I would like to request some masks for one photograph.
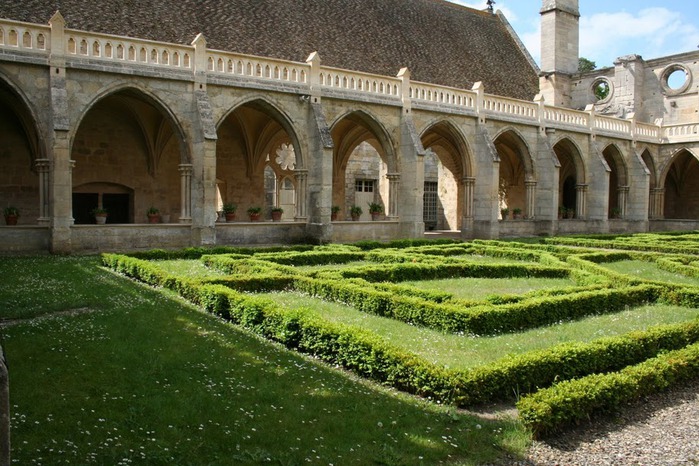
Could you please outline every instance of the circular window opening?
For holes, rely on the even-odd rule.
[[[689,87],[691,83],[691,76],[689,70],[680,64],[674,64],[666,68],[662,75],[662,85],[666,94],[671,95],[676,95],[685,92]]]
[[[680,69],[676,69],[668,75],[667,82],[668,88],[676,91],[681,89],[684,85],[687,80],[687,75],[684,70]]]
[[[601,102],[606,101],[611,97],[611,93],[612,89],[610,84],[608,80],[604,79],[598,79],[593,83],[592,88],[592,92],[597,102]]]

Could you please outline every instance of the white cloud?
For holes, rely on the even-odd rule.
[[[597,62],[597,66],[611,66],[615,58],[633,53],[641,55],[648,59],[675,53],[694,50],[699,42],[699,30],[693,25],[684,22],[680,13],[671,11],[665,8],[648,8],[633,14],[626,12],[600,13],[587,17],[582,17],[580,21],[580,55]]]

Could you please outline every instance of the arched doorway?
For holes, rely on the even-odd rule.
[[[521,212],[522,217],[530,219],[534,217],[534,193],[536,184],[534,170],[529,151],[522,138],[513,129],[504,132],[496,138],[494,142],[500,161],[499,168],[498,201],[501,212],[505,209],[510,212]]]
[[[424,162],[424,172],[423,219],[426,229],[451,230],[460,230],[464,227],[463,222],[472,217],[473,189],[475,181],[471,175],[470,161],[464,140],[453,125],[447,122],[439,122],[426,129],[421,137],[422,144],[426,151]]]
[[[695,156],[687,150],[681,150],[674,156],[665,173],[664,184],[664,218],[669,219],[699,219],[699,162]]]
[[[332,127],[331,134],[334,142],[333,163],[333,192],[332,199],[333,207],[339,207],[339,219],[350,219],[352,207],[359,207],[362,212],[359,220],[370,220],[369,209],[371,204],[379,204],[383,210],[381,218],[393,217],[397,215],[395,203],[390,201],[396,195],[389,179],[395,172],[395,163],[392,148],[382,127],[372,118],[364,112],[355,111],[338,120]]]
[[[297,139],[287,119],[272,105],[262,100],[255,100],[241,105],[224,117],[218,126],[217,155],[216,169],[217,173],[218,200],[217,211],[221,210],[223,203],[236,205],[240,213],[238,219],[247,219],[246,211],[251,208],[262,208],[265,218],[271,218],[271,208],[276,207],[284,208],[283,219],[305,218],[305,195],[298,195],[298,183],[297,170],[301,168]],[[289,190],[293,193],[289,199]]]
[[[48,160],[44,159],[44,151],[35,120],[24,98],[8,83],[0,79],[0,134],[2,169],[0,173],[0,212],[11,206],[19,210],[18,224],[36,224],[37,220],[48,222]]]
[[[650,152],[646,149],[641,154],[641,158],[645,166],[649,173],[649,208],[648,215],[649,219],[655,219],[662,218],[663,206],[662,204],[663,200],[663,195],[662,190],[658,188],[656,165]]]
[[[103,206],[108,212],[107,223],[146,223],[148,210],[157,209],[163,221],[190,221],[190,212],[181,210],[184,205],[183,198],[189,199],[191,193],[181,192],[183,167],[190,167],[184,146],[184,139],[179,127],[163,105],[150,96],[137,89],[127,88],[101,98],[90,107],[83,117],[73,139],[71,157],[76,162],[72,173],[73,187],[73,217],[77,223],[92,223],[92,210]]]
[[[553,148],[560,165],[559,172],[559,189],[558,208],[559,218],[563,217],[568,218],[583,218],[585,215],[586,194],[585,175],[584,167],[580,153],[576,146],[570,140],[566,138],[555,144]]]
[[[619,149],[615,145],[610,145],[604,149],[603,154],[606,163],[610,170],[609,175],[608,208],[608,218],[625,218],[627,198],[629,190],[626,166],[624,159]]]

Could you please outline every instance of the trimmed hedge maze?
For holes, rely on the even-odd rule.
[[[645,326],[610,336],[590,337],[558,342],[555,338],[538,349],[508,352],[488,363],[469,365],[467,360],[442,365],[398,338],[389,338],[382,325],[349,323],[343,313],[383,319],[398,333],[419,330],[433,339],[448,335],[456,342],[478,342],[545,329],[556,329],[599,316],[614,318],[631,309],[647,306],[652,314],[662,313],[662,305],[693,309],[699,306],[699,233],[685,233],[592,237],[547,238],[536,244],[478,240],[471,242],[407,240],[388,243],[365,242],[349,245],[303,246],[261,249],[230,248],[154,251],[130,255],[102,254],[104,264],[118,272],[151,285],[170,289],[207,311],[266,338],[403,391],[462,407],[498,401],[516,402],[522,420],[536,435],[545,436],[604,412],[613,411],[625,403],[699,375],[699,311],[683,321]],[[481,298],[465,298],[439,288],[440,279],[458,287],[502,285],[520,279],[542,280],[523,293],[493,293]],[[333,303],[341,318],[324,314],[318,302]],[[185,262],[201,268],[197,274],[183,273],[178,264]],[[292,296],[305,304],[289,307]],[[467,358],[469,353],[454,351],[455,358]]]

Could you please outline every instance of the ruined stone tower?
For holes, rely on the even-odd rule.
[[[570,76],[578,71],[579,47],[579,0],[543,0],[541,12],[541,66],[540,89],[547,104],[560,106],[569,107],[571,102],[570,89]]]

